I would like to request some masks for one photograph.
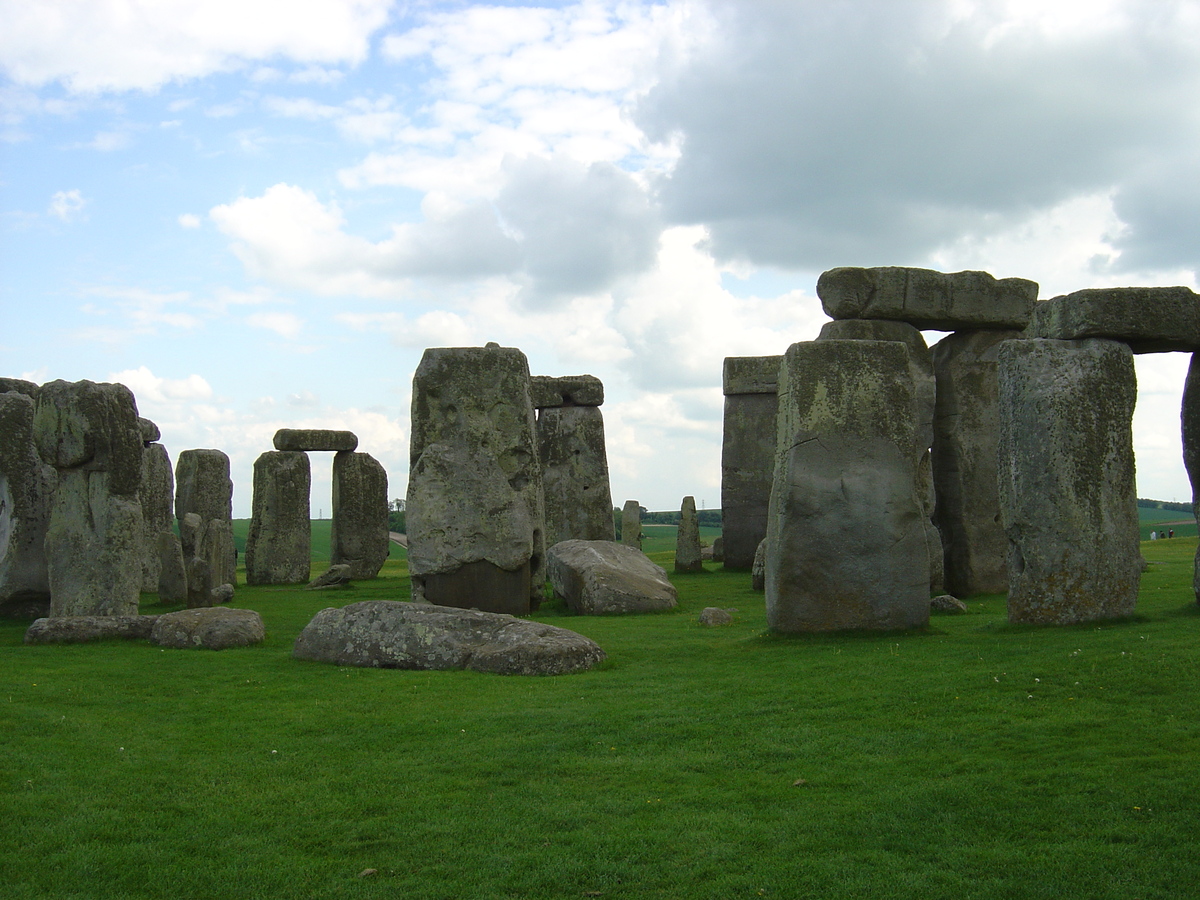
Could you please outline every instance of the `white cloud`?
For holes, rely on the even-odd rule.
[[[252,327],[268,330],[290,340],[297,338],[304,326],[304,320],[294,314],[285,312],[262,312],[253,314],[247,317],[246,323]]]
[[[177,220],[180,226],[185,229],[198,229],[201,225],[201,219],[195,214],[186,213],[178,216]]]
[[[123,384],[131,390],[140,403],[162,404],[211,399],[213,392],[206,380],[198,374],[193,374],[181,379],[168,379],[157,376],[146,366],[139,367],[110,374],[107,381]]]
[[[53,195],[48,209],[48,213],[64,222],[71,222],[79,219],[87,202],[78,188],[66,191],[57,191]]]
[[[125,319],[117,331],[119,336],[153,334],[161,324],[177,329],[190,330],[199,327],[201,319],[192,313],[180,310],[180,306],[191,305],[192,297],[187,291],[164,293],[151,291],[140,288],[91,287],[85,290],[87,295],[113,301],[111,306],[100,307],[89,303],[82,308],[84,312],[105,316],[115,311]]]

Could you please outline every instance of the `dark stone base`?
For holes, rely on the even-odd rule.
[[[515,615],[528,615],[531,611],[531,576],[529,563],[514,571],[505,570],[484,560],[466,564],[452,572],[412,577],[423,585],[425,601],[436,605]]]

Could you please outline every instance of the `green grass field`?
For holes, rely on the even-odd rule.
[[[1200,613],[1190,589],[1195,539],[1150,542],[1136,619],[1059,629],[1008,626],[1002,596],[971,597],[966,615],[936,617],[924,633],[783,637],[766,634],[763,595],[750,591],[748,574],[719,571],[672,577],[681,594],[678,612],[623,618],[574,617],[550,603],[535,618],[583,632],[604,646],[610,659],[592,672],[552,679],[352,669],[292,660],[290,648],[302,626],[323,606],[408,595],[404,561],[389,561],[382,578],[335,593],[241,587],[234,603],[261,611],[269,634],[259,647],[220,652],[164,651],[144,642],[26,647],[23,623],[0,623],[0,896],[7,898],[923,898],[1179,898],[1193,895],[1200,880],[1200,665]],[[707,604],[738,609],[731,627],[702,629],[695,616]],[[143,612],[162,611],[148,595]],[[669,571],[671,551],[655,556]]]

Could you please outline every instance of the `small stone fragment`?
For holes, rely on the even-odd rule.
[[[944,594],[933,597],[930,602],[931,612],[954,614],[962,613],[967,611],[967,605],[961,600],[949,594]]]
[[[732,624],[733,620],[732,614],[733,610],[729,610],[712,607],[707,607],[700,612],[699,619],[700,625],[711,626],[720,626]]]

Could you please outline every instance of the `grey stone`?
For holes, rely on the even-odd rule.
[[[210,591],[211,601],[210,606],[214,607],[223,606],[231,601],[235,594],[235,587],[231,584],[225,583],[215,587]]]
[[[787,632],[857,629],[885,630],[921,627],[928,623],[930,579],[925,507],[917,487],[915,388],[908,349],[899,342],[832,340],[793,344],[786,354],[780,377],[777,456],[765,557],[766,618],[771,629]]]
[[[1008,591],[1007,557],[1008,541],[1001,524],[997,480],[997,447],[999,431],[998,355],[1004,342],[1022,337],[1019,331],[967,331],[948,335],[932,347],[937,383],[937,407],[934,430],[933,465],[936,499],[935,519],[944,547],[946,590],[958,596]]]
[[[274,436],[273,445],[277,451],[355,451],[358,445],[358,438],[353,432],[321,429],[279,429]]]
[[[352,581],[351,566],[347,564],[335,564],[307,585],[308,590],[318,590],[333,587],[344,587]]]
[[[174,477],[171,463],[164,445],[150,442],[142,451],[142,466],[141,481],[138,494],[142,512],[143,530],[143,540],[141,554],[142,576],[141,591],[146,592],[158,591],[161,560],[160,556],[159,535],[172,530],[173,524]]]
[[[677,531],[675,566],[675,572],[703,572],[698,522],[694,497],[686,496],[682,500],[680,521]]]
[[[134,614],[113,616],[95,615],[52,617],[40,618],[33,622],[24,636],[24,644],[82,643],[111,639],[148,639],[159,616]]]
[[[715,537],[710,548],[711,552],[711,558],[716,562],[724,562],[724,544],[723,537]]]
[[[49,524],[57,475],[54,469],[42,462],[37,452],[33,434],[35,402],[29,395],[13,391],[0,394],[0,610],[11,609],[11,615],[29,609],[30,604],[47,604],[51,595],[44,543]]]
[[[752,589],[760,592],[765,591],[765,575],[766,543],[765,539],[759,543],[754,556],[751,572],[752,585]]]
[[[535,409],[581,406],[588,407],[598,407],[603,405],[604,395],[602,380],[589,374],[576,376],[531,376],[531,402]]]
[[[842,267],[826,271],[817,280],[817,292],[826,313],[833,319],[883,319],[907,322],[920,328],[947,331],[994,328],[1023,328],[1028,324],[1037,296],[1038,284],[1021,278],[996,279],[986,272],[972,271],[942,273],[926,269],[895,267],[864,268]]]
[[[58,380],[43,385],[38,393],[34,418],[35,443],[44,462],[59,470],[77,470],[106,473],[106,489],[109,495],[127,497],[136,495],[140,484],[143,446],[134,396],[125,385],[85,381],[69,382]]]
[[[298,636],[293,654],[296,658],[349,666],[404,669],[464,669],[497,674],[530,675],[561,675],[587,670],[606,658],[604,651],[590,639],[562,628],[499,614],[431,605],[381,601],[368,601],[320,611]]]
[[[175,515],[179,523],[185,561],[190,565],[190,560],[198,552],[185,535],[184,520],[189,512],[198,516],[205,532],[215,529],[226,533],[218,538],[218,534],[211,535],[209,545],[223,548],[222,556],[206,558],[212,581],[205,593],[215,584],[228,583],[237,585],[236,552],[232,536],[232,484],[228,457],[223,451],[212,449],[183,450],[176,463]]]
[[[930,602],[932,612],[951,614],[960,614],[967,611],[967,607],[965,603],[952,595],[946,594],[942,594],[933,597]]]
[[[410,470],[407,505],[408,559],[414,599],[447,606],[526,615],[539,602],[545,578],[545,520],[542,485],[527,360],[519,350],[492,345],[482,348],[427,348],[414,375],[411,423]]]
[[[542,466],[545,506],[547,545],[569,539],[596,540],[614,540],[614,526],[602,411],[592,405],[541,409],[537,422],[539,457]]]
[[[1190,363],[1182,398],[1181,411],[1181,423],[1183,458],[1192,490],[1193,517],[1200,516],[1200,356],[1193,354]],[[1194,565],[1193,589],[1197,602],[1200,603],[1200,545],[1198,547]]]
[[[388,513],[388,478],[383,466],[368,453],[342,451],[335,455],[333,465],[331,544],[331,560],[334,565],[347,564],[355,580],[373,579],[377,576],[390,552]]]
[[[311,527],[309,503],[311,480],[309,459],[306,453],[298,451],[265,451],[254,463],[252,514],[245,549],[246,582],[251,585],[268,584],[305,584],[310,580],[311,556]]]
[[[154,624],[150,639],[156,645],[172,649],[198,649],[221,650],[258,644],[264,639],[265,629],[260,615],[252,610],[221,607],[191,609],[160,615]]]
[[[1102,338],[1121,341],[1131,346],[1134,353],[1177,351],[1191,352],[1200,349],[1200,299],[1189,287],[1137,287],[1086,289],[1038,303],[1034,308],[1032,319],[1026,332],[1026,337],[1067,340]]]
[[[22,394],[36,400],[40,388],[36,383],[22,379],[7,377],[0,377],[0,394],[10,392],[14,392]]]
[[[1131,422],[1136,396],[1136,380],[1129,346],[1104,340],[1062,341],[1035,339],[1006,342],[999,351],[1000,417],[998,484],[1002,519],[1009,542],[1008,618],[1013,623],[1063,624],[1126,616],[1134,611],[1141,572]]]
[[[699,615],[699,623],[702,625],[712,627],[728,625],[732,624],[733,620],[732,612],[737,610],[729,610],[713,607],[706,607]]]
[[[200,556],[194,556],[185,560],[187,575],[187,607],[191,609],[206,608],[213,606],[212,592],[217,583],[212,573],[211,567],[207,559]]]
[[[181,545],[181,549],[184,559],[188,560],[201,554],[202,550],[205,524],[198,513],[187,513],[179,521],[179,530]]]
[[[156,588],[160,602],[166,604],[185,603],[188,597],[187,582],[187,571],[179,537],[172,530],[157,533],[156,544],[159,560],[159,574]]]
[[[640,504],[635,500],[626,500],[622,512],[621,544],[640,551],[641,545],[641,519]]]
[[[662,611],[676,608],[677,595],[664,570],[635,548],[613,542],[571,540],[554,545],[549,551],[548,569],[549,581],[556,595],[564,600],[573,613],[585,615],[599,615]]]
[[[755,549],[765,536],[772,478],[774,470],[776,445],[777,383],[782,356],[762,357],[727,357],[724,361],[724,404],[721,495],[724,548],[724,564],[726,568],[748,568],[752,565]]]
[[[153,421],[143,417],[139,417],[137,421],[140,433],[144,444],[148,445],[160,440],[161,436],[161,432],[158,426]]]

